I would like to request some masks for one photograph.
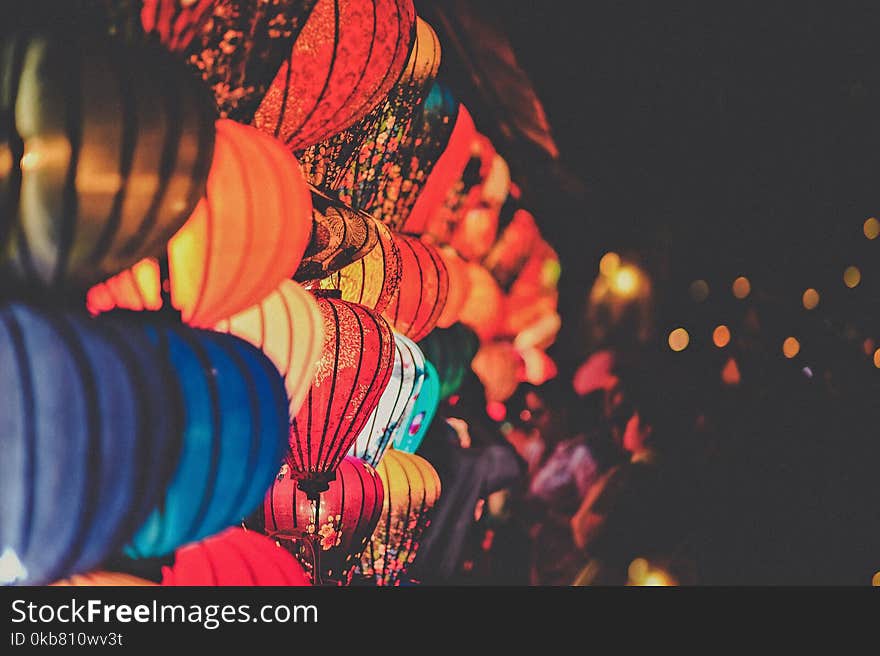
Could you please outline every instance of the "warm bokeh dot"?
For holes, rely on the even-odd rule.
[[[802,298],[802,302],[805,309],[812,310],[818,306],[820,299],[819,293],[814,288],[809,288],[804,291]]]
[[[610,276],[620,265],[620,258],[618,254],[613,252],[608,252],[600,258],[599,267],[600,273],[606,276]]]
[[[864,234],[869,240],[873,240],[880,236],[880,220],[874,217],[870,217],[864,222],[863,229]]]
[[[873,362],[875,367],[879,369],[880,369],[880,348],[878,348],[874,353],[873,358]]]
[[[861,273],[858,267],[854,266],[850,266],[845,269],[843,277],[846,286],[851,289],[859,285],[861,281]]]
[[[679,327],[670,332],[668,339],[668,343],[671,349],[676,352],[683,351],[689,345],[689,335],[686,329]]]
[[[725,325],[718,325],[713,332],[713,342],[718,348],[722,348],[728,345],[731,338],[731,334],[729,328]]]
[[[735,297],[739,299],[743,299],[747,297],[751,290],[750,281],[745,276],[740,276],[735,279],[732,285],[732,291]]]
[[[784,340],[782,350],[785,357],[790,359],[795,357],[799,353],[800,349],[800,344],[798,340],[794,337],[788,337]]]
[[[701,302],[705,301],[709,294],[709,288],[708,284],[705,280],[699,279],[692,282],[689,288],[689,293],[692,299],[696,302]]]

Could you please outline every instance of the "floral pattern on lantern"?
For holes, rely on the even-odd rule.
[[[181,51],[188,47],[204,24],[210,17],[212,9],[217,5],[222,4],[219,0],[142,0],[140,16],[143,31],[148,34],[155,35],[162,44],[171,51]],[[110,0],[118,4],[118,0]]]

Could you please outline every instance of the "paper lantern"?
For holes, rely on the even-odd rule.
[[[75,575],[63,580],[57,581],[50,585],[66,587],[70,586],[91,587],[118,587],[149,586],[156,586],[156,583],[138,577],[123,573],[103,571],[96,571],[85,574]]]
[[[380,188],[388,171],[399,159],[399,151],[418,116],[429,89],[437,74],[440,60],[440,43],[434,30],[419,17],[416,22],[415,39],[403,72],[388,94],[386,99],[367,115],[349,128],[302,151],[300,157],[306,176],[311,183],[355,209],[368,211],[372,214]]]
[[[257,305],[217,324],[215,331],[232,334],[256,346],[271,360],[284,379],[289,405],[289,417],[293,417],[300,408],[310,386],[320,359],[323,342],[323,318],[314,297],[292,281],[287,280]]]
[[[177,381],[164,365],[155,348],[135,331],[122,331],[114,324],[96,322],[75,314],[50,311],[18,303],[0,305],[0,549],[0,583],[43,584],[74,573],[91,570],[126,542],[161,497],[175,467],[180,447],[179,432],[182,417]]]
[[[531,255],[535,244],[540,238],[540,233],[532,214],[525,209],[519,208],[513,212],[511,221],[502,232],[500,236],[484,258],[483,264],[490,272],[502,288],[507,288],[516,278]]]
[[[175,552],[173,566],[162,566],[162,586],[310,586],[309,579],[299,562],[283,548],[262,534],[238,528],[231,528],[197,543],[184,546]]]
[[[395,347],[394,365],[391,376],[376,408],[358,435],[348,454],[357,457],[375,467],[390,444],[394,433],[401,421],[408,417],[414,402],[414,398],[419,392],[424,381],[425,369],[424,355],[415,343],[398,333],[394,333]]]
[[[139,329],[154,343],[176,374],[184,407],[183,444],[180,460],[162,502],[154,509],[124,551],[132,558],[158,557],[170,553],[181,544],[201,539],[239,521],[257,507],[283,459],[288,425],[288,401],[281,377],[269,359],[253,346],[234,336],[187,328],[170,322],[150,324],[143,321],[129,321],[127,327],[132,333]]]
[[[300,282],[320,280],[361,259],[373,250],[379,244],[379,229],[375,220],[366,213],[354,211],[341,203],[330,198],[316,189],[312,187],[313,222],[311,238],[294,279]]]
[[[444,262],[437,248],[421,241],[417,237],[399,234],[394,234],[394,240],[400,249],[401,261],[401,283],[389,306],[384,310],[384,315],[395,329],[414,341],[419,341],[434,329],[447,301],[449,282],[449,275]]]
[[[386,452],[377,469],[385,491],[381,515],[377,526],[362,555],[360,572],[380,586],[391,586],[399,584],[400,577],[416,557],[422,536],[429,525],[431,512],[440,495],[441,487],[439,476],[427,460],[417,455],[404,453],[393,449]]]
[[[470,364],[479,347],[479,340],[476,334],[469,327],[457,323],[448,329],[436,329],[418,344],[424,355],[436,368],[440,383],[440,399],[445,399],[457,392],[470,368]]]
[[[290,425],[287,460],[300,487],[313,497],[327,489],[336,469],[377,405],[391,375],[394,360],[395,344],[391,329],[382,317],[365,307],[335,298],[319,298],[318,303],[324,323],[324,341],[318,369],[302,406]]]
[[[440,382],[438,374],[432,363],[425,360],[425,378],[409,414],[403,421],[399,423],[393,434],[393,445],[395,449],[407,453],[415,453],[421,444],[428,429],[436,413],[440,400]]]
[[[492,339],[501,329],[504,318],[504,295],[494,278],[485,268],[478,264],[471,262],[468,266],[468,273],[470,280],[470,288],[468,297],[458,314],[459,321],[473,329],[484,343]]]
[[[218,322],[257,303],[295,272],[308,242],[312,223],[310,194],[296,161],[278,142],[250,127],[222,119],[217,122],[217,143],[206,194],[182,229],[173,237],[168,246],[168,273],[172,306],[181,311],[182,320],[196,327],[212,327]],[[93,313],[117,307],[138,310],[155,310],[163,306],[161,265],[156,261],[145,261],[89,291],[88,306]]]
[[[384,312],[396,294],[401,283],[402,263],[400,249],[388,228],[380,223],[376,223],[379,238],[376,247],[359,260],[321,280],[318,285],[322,290],[339,290],[342,299],[363,305],[379,313]]]
[[[437,321],[437,328],[447,328],[459,320],[460,314],[466,303],[471,293],[471,275],[468,263],[461,258],[451,247],[445,246],[438,249],[449,274],[449,280],[447,301]]]
[[[346,456],[340,463],[335,480],[330,482],[329,489],[320,494],[318,520],[315,524],[315,503],[298,487],[285,464],[266,496],[259,522],[263,531],[273,539],[301,544],[304,536],[313,536],[318,551],[319,580],[326,582],[333,581],[348,585],[352,572],[376,526],[382,507],[384,493],[381,479],[370,465],[353,456]],[[307,568],[312,565],[312,554],[305,553],[302,560]]]
[[[523,358],[510,342],[500,341],[482,345],[471,362],[472,369],[483,385],[487,402],[503,402],[510,398],[516,390],[520,381],[525,379],[525,375]]]
[[[560,274],[559,258],[553,249],[543,240],[533,246],[532,253],[517,277],[512,284],[506,298],[503,329],[506,334],[516,335],[543,316],[555,313],[558,302],[558,281]],[[633,269],[633,294],[638,294],[639,278]],[[612,287],[625,288],[614,275],[610,279]],[[623,296],[627,296],[631,293],[627,289]]]
[[[93,35],[45,32],[7,35],[0,51],[0,113],[6,117],[7,128],[0,137],[0,269],[5,270],[4,283],[80,291],[144,258],[160,253],[171,236],[183,224],[204,193],[214,142],[214,109],[209,96],[178,61],[159,48],[130,45]]]
[[[293,46],[292,51],[277,73],[254,117],[254,124],[284,141],[290,149],[296,151],[336,134],[362,118],[384,99],[403,71],[414,37],[415,11],[411,0],[318,0]]]

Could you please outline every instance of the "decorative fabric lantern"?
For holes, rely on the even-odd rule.
[[[470,364],[479,347],[479,338],[471,329],[460,323],[456,323],[448,329],[436,329],[427,338],[417,343],[425,356],[436,368],[440,383],[440,398],[445,399],[458,391],[466,374],[470,369]]]
[[[395,449],[407,453],[415,453],[421,444],[428,429],[436,413],[440,400],[440,381],[437,371],[432,363],[426,360],[424,381],[408,416],[399,424],[393,435],[393,445]]]
[[[211,10],[217,5],[225,4],[217,0],[141,0],[142,5],[140,15],[142,27],[145,33],[155,35],[165,47],[172,51],[180,51],[186,49],[211,15]],[[104,0],[109,2],[118,4],[118,0]]]
[[[136,332],[69,313],[54,312],[18,303],[0,305],[0,540],[0,583],[45,584],[71,574],[91,570],[125,544],[160,498],[176,466],[180,448],[179,433],[182,416],[177,381],[150,343]]]
[[[459,312],[459,321],[473,329],[483,342],[490,341],[501,329],[504,316],[504,295],[494,278],[485,268],[478,264],[471,262],[468,266],[468,273],[470,280],[470,291],[467,299]]]
[[[314,500],[335,477],[335,470],[378,404],[393,369],[395,344],[391,329],[383,318],[365,307],[336,298],[319,298],[318,303],[324,323],[324,341],[318,369],[302,406],[290,425],[287,460],[300,487]]]
[[[461,311],[464,307],[471,293],[471,276],[468,263],[461,258],[451,247],[443,246],[438,250],[446,266],[449,276],[449,291],[446,304],[437,321],[437,327],[447,328],[459,320]]]
[[[288,540],[305,548],[304,537],[310,538],[318,552],[318,581],[349,584],[353,570],[374,530],[378,521],[384,497],[382,482],[375,470],[368,464],[354,456],[346,456],[340,463],[335,480],[330,482],[329,489],[320,493],[318,519],[315,523],[315,502],[299,489],[287,466],[283,466],[266,496],[259,521],[261,528],[270,538],[283,541]],[[305,567],[311,567],[313,555],[299,551]]]
[[[415,10],[411,0],[318,0],[294,44],[288,60],[281,66],[254,117],[256,126],[284,141],[293,152],[339,133],[362,118],[384,99],[403,71],[414,37]]]
[[[96,571],[85,574],[75,575],[68,578],[51,584],[53,586],[110,587],[157,586],[154,582],[124,573],[103,571]]]
[[[501,209],[508,196],[510,185],[509,169],[504,159],[496,153],[493,157],[486,178],[474,188],[479,194],[475,206],[468,208],[455,226],[449,243],[467,260],[479,261],[486,255],[496,240]]]
[[[381,515],[377,526],[361,558],[361,573],[381,586],[398,585],[401,576],[416,557],[422,535],[430,523],[431,512],[441,493],[440,477],[428,461],[417,455],[404,453],[393,449],[386,452],[377,469],[385,491]]]
[[[249,123],[282,64],[290,54],[295,41],[313,10],[317,0],[212,0],[211,14],[203,19],[197,34],[182,51],[182,55],[213,92],[220,114],[242,123]],[[145,30],[158,29],[164,44],[177,51],[178,40],[165,37],[164,20],[170,4],[178,10],[182,4],[193,4],[187,0],[146,0],[142,17]],[[156,28],[153,27],[150,5],[162,5]],[[200,10],[205,0],[197,0],[197,6],[189,9],[190,14]],[[188,30],[181,34],[188,36]]]
[[[300,282],[320,280],[361,259],[373,250],[379,244],[379,231],[376,220],[364,212],[357,212],[330,198],[316,189],[312,187],[313,223],[311,239],[294,278]]]
[[[7,129],[0,136],[0,268],[5,271],[4,282],[79,291],[136,263],[140,259],[160,253],[171,236],[184,223],[204,192],[214,144],[214,108],[209,96],[183,65],[162,49],[123,43],[89,34],[46,32],[9,34],[0,48],[0,111],[6,118]]]
[[[521,380],[525,380],[525,374],[523,358],[510,342],[501,341],[482,345],[474,357],[471,365],[472,369],[484,386],[487,402],[504,402],[512,396]]]
[[[311,183],[355,209],[372,212],[382,184],[390,168],[399,160],[399,150],[420,114],[422,105],[437,74],[440,60],[440,43],[434,30],[419,17],[416,22],[416,37],[403,73],[380,105],[350,128],[306,149],[299,154],[307,177]]]
[[[158,347],[160,357],[172,366],[177,377],[184,407],[183,448],[177,468],[163,500],[152,512],[125,549],[126,555],[133,558],[157,557],[170,553],[181,544],[201,539],[237,522],[257,507],[283,459],[288,423],[288,402],[282,378],[269,359],[253,346],[231,335],[195,330],[169,322],[152,325],[130,320],[126,328],[133,332],[140,330]]]
[[[556,312],[558,301],[558,292],[557,285],[561,270],[557,254],[544,240],[532,246],[532,253],[512,285],[506,299],[506,310],[504,314],[504,333],[511,335],[516,335],[542,317]]]
[[[365,306],[379,313],[384,312],[396,294],[401,283],[402,269],[401,252],[390,230],[382,224],[377,222],[376,226],[379,238],[376,247],[359,260],[330,275],[319,282],[318,286],[325,290],[338,290],[344,300]]]
[[[376,408],[352,445],[348,454],[360,458],[375,468],[390,444],[394,433],[400,423],[409,416],[415,398],[419,393],[424,380],[425,370],[425,359],[421,351],[415,343],[398,333],[394,333],[395,347],[394,365],[391,376]]]
[[[507,288],[515,279],[531,256],[535,243],[541,239],[539,230],[532,214],[525,209],[519,208],[514,211],[512,219],[485,257],[482,263],[503,288]]]
[[[250,127],[222,119],[217,122],[217,145],[205,196],[183,228],[168,243],[168,270],[171,304],[180,311],[183,321],[195,327],[208,327],[257,303],[296,271],[310,236],[312,220],[310,193],[296,161],[278,142]],[[91,290],[88,297],[89,310],[98,312],[118,307],[136,310],[155,310],[163,307],[163,273],[161,264],[154,260],[143,262]]]
[[[289,417],[295,416],[307,394],[319,362],[323,343],[323,321],[320,310],[313,296],[291,280],[286,280],[259,304],[217,324],[215,331],[232,334],[256,346],[269,358],[284,378],[289,404]]]
[[[413,236],[394,234],[394,241],[400,247],[401,263],[401,283],[396,294],[384,312],[385,316],[396,330],[414,341],[420,341],[433,330],[446,304],[449,286],[449,275],[439,251],[435,246],[425,243]]]
[[[262,534],[239,528],[231,528],[197,543],[184,546],[175,552],[173,565],[162,567],[162,586],[310,586],[309,579],[299,562],[283,548]]]

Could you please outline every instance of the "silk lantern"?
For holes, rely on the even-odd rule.
[[[389,306],[384,310],[384,315],[395,329],[414,341],[419,341],[434,329],[447,301],[449,285],[449,275],[438,249],[414,236],[395,234],[393,239],[400,249],[401,261],[401,283]]]
[[[445,399],[457,392],[464,380],[466,374],[470,369],[470,364],[479,347],[479,339],[474,331],[459,322],[447,329],[436,329],[418,344],[426,358],[436,367],[440,383],[440,398]]]
[[[352,572],[376,526],[382,507],[384,493],[381,480],[375,470],[368,464],[356,457],[346,456],[340,463],[335,480],[330,482],[328,490],[321,493],[317,502],[308,498],[291,475],[288,467],[284,465],[266,496],[259,520],[262,530],[271,538],[304,546],[304,539],[315,539],[311,542],[318,553],[318,571],[312,575],[316,582],[335,582],[349,584]],[[305,567],[313,567],[313,554],[306,554],[303,559]],[[315,522],[315,507],[318,503],[318,518]]]
[[[457,322],[464,307],[471,293],[471,278],[470,265],[457,254],[451,247],[445,246],[438,249],[449,274],[449,280],[447,301],[437,321],[437,327],[446,328]]]
[[[67,587],[71,586],[86,587],[110,587],[157,586],[154,582],[124,573],[104,571],[95,571],[90,573],[74,575],[68,578],[52,583],[51,586],[58,586]]]
[[[510,398],[516,390],[520,381],[525,379],[525,365],[522,357],[511,342],[499,341],[481,345],[471,363],[472,369],[483,385],[487,402],[503,402]]]
[[[6,127],[0,135],[0,270],[4,270],[4,284],[81,291],[147,257],[159,254],[170,237],[182,225],[203,195],[214,144],[214,108],[207,93],[179,62],[159,48],[131,45],[94,35],[37,31],[7,35],[0,50],[0,111],[6,118]]]
[[[377,245],[361,259],[343,268],[320,281],[317,286],[325,290],[338,290],[343,300],[363,305],[379,313],[384,312],[396,294],[401,283],[402,269],[401,251],[390,230],[378,221],[375,225],[379,237]]]
[[[407,453],[414,453],[418,450],[435,415],[440,401],[440,381],[437,371],[432,363],[426,360],[424,381],[416,397],[409,415],[400,422],[393,435],[393,445],[395,449]]]
[[[359,120],[383,100],[402,72],[414,38],[415,11],[411,0],[318,0],[295,42],[289,57],[281,66],[254,116],[254,125],[284,141],[291,150],[296,151],[332,136]]]
[[[304,402],[290,424],[287,460],[300,487],[313,499],[321,492],[327,489],[337,467],[376,407],[389,380],[393,368],[395,344],[391,329],[382,317],[365,307],[336,298],[325,297],[317,299],[324,324],[324,340],[318,368]]]
[[[179,433],[182,420],[178,383],[153,346],[134,330],[129,332],[70,313],[47,310],[15,302],[0,305],[0,473],[0,583],[41,584],[93,568],[124,545],[160,498],[176,466],[180,448]]]
[[[313,222],[311,238],[294,278],[300,282],[320,280],[361,259],[373,250],[379,244],[379,229],[375,220],[365,212],[357,212],[334,200],[312,187]]]
[[[231,528],[199,542],[182,547],[175,552],[173,565],[162,567],[162,586],[309,586],[310,582],[300,563],[283,548],[262,534],[239,528]]]
[[[250,127],[222,119],[217,122],[217,145],[205,196],[183,227],[170,241],[167,251],[168,281],[158,260],[147,260],[90,290],[87,302],[92,313],[118,307],[137,310],[154,310],[164,307],[163,285],[168,284],[171,304],[180,311],[183,321],[195,327],[212,327],[218,322],[257,303],[295,272],[308,242],[312,224],[310,193],[296,161],[278,142]]]
[[[161,502],[154,509],[124,550],[132,558],[158,557],[170,553],[181,544],[201,539],[239,521],[257,507],[283,458],[288,424],[288,402],[283,381],[272,362],[252,345],[234,336],[193,329],[170,322],[149,323],[131,320],[125,326],[133,332],[140,329],[157,348],[176,374],[184,407],[183,448],[177,468]]]
[[[361,558],[360,573],[380,586],[392,586],[398,584],[408,565],[413,562],[417,554],[421,538],[430,523],[431,512],[441,493],[440,477],[428,461],[417,455],[404,453],[393,449],[386,452],[377,469],[385,491],[381,515],[377,526]]]
[[[473,329],[483,342],[490,341],[502,328],[505,311],[505,299],[502,291],[493,277],[484,267],[471,261],[467,267],[470,284],[469,295],[458,314],[459,321]]]
[[[498,282],[504,290],[513,282],[528,260],[535,244],[540,238],[540,232],[532,214],[525,209],[517,208],[513,213],[511,221],[504,229],[483,260],[483,264]]]
[[[314,297],[292,281],[287,280],[257,305],[215,325],[215,331],[232,334],[256,346],[271,360],[284,379],[289,405],[289,416],[293,417],[299,409],[307,393],[320,359],[323,342],[323,318]]]
[[[558,255],[544,240],[533,246],[531,254],[517,277],[511,285],[505,301],[504,332],[510,335],[516,335],[543,316],[555,313],[558,302],[558,280],[561,272]]]
[[[375,468],[390,444],[394,433],[398,426],[409,414],[424,381],[425,369],[424,355],[415,343],[398,333],[394,333],[395,347],[394,365],[391,376],[376,408],[358,435],[348,454],[360,458]]]
[[[380,188],[389,170],[398,160],[398,153],[418,116],[429,89],[437,74],[440,60],[440,43],[434,30],[422,18],[417,18],[414,42],[406,66],[384,101],[357,123],[333,136],[305,149],[299,154],[307,177],[311,183],[355,209],[368,211],[372,214]]]

